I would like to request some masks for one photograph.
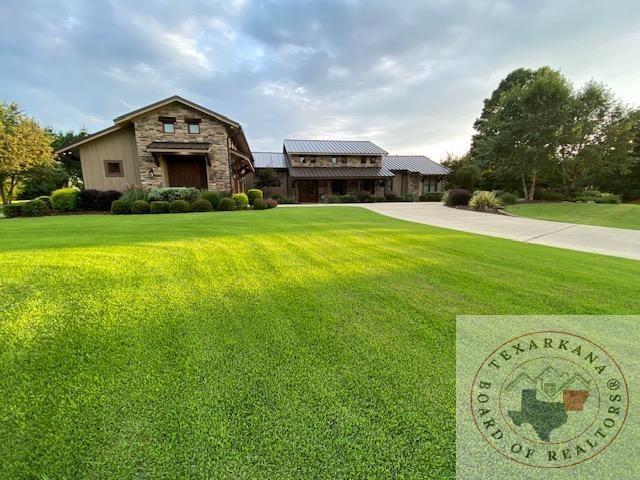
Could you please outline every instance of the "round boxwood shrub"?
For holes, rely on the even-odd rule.
[[[51,197],[52,207],[56,210],[62,212],[75,210],[78,205],[79,192],[80,192],[77,188],[72,187],[68,188],[63,188],[53,191]]]
[[[45,202],[41,200],[36,199],[31,201],[27,202],[22,205],[22,215],[27,217],[31,217],[42,216],[47,214],[51,211],[48,206]]]
[[[169,213],[169,202],[165,201],[152,201],[150,204],[150,213],[155,214]]]
[[[234,209],[235,205],[233,201],[229,198],[225,197],[226,198],[221,198],[217,208],[217,210],[224,211],[230,211]]]
[[[267,208],[267,203],[261,198],[255,198],[253,204],[253,208],[256,210],[263,210]]]
[[[208,212],[213,210],[213,207],[210,201],[202,198],[200,198],[192,203],[191,206],[191,211],[196,212]]]
[[[46,203],[47,207],[50,208],[51,208],[51,197],[49,196],[42,196],[38,197],[34,200],[40,200]]]
[[[253,205],[255,200],[258,199],[263,199],[263,193],[261,190],[257,189],[248,189],[247,194],[249,205]]]
[[[498,196],[502,201],[504,205],[512,205],[516,203],[517,203],[518,197],[517,195],[509,192],[503,192],[498,195]]]
[[[120,200],[116,200],[112,202],[111,209],[111,213],[115,215],[122,214],[127,214],[131,213],[128,205],[126,201]]]
[[[24,204],[20,203],[11,203],[13,204],[8,204],[4,206],[2,211],[5,217],[10,218],[12,218],[22,216],[22,209]]]
[[[185,200],[173,200],[169,205],[169,212],[172,213],[186,213],[190,211],[190,204]]]
[[[209,201],[214,209],[216,209],[221,198],[221,196],[218,192],[210,191],[206,191],[201,193],[200,198]]]
[[[453,189],[448,192],[447,201],[447,205],[452,206],[464,206],[468,205],[469,201],[471,198],[471,194],[468,190],[464,189]]]
[[[248,198],[246,194],[242,193],[236,193],[231,197],[234,204],[237,209],[246,209],[248,206]]]
[[[131,207],[131,213],[136,214],[146,214],[150,212],[150,207],[149,203],[145,200],[138,200],[134,201]],[[125,201],[126,203],[126,200],[122,200]]]

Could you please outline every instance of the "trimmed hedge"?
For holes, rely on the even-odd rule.
[[[443,192],[427,192],[429,193],[424,193],[419,197],[419,201],[432,202],[439,202],[441,201],[443,196]]]
[[[24,204],[20,203],[11,203],[13,204],[8,204],[3,207],[3,213],[5,217],[9,218],[13,218],[17,217],[22,216],[22,209]]]
[[[151,190],[148,194],[147,201],[167,201],[171,203],[176,200],[184,200],[188,202],[192,202],[199,198],[201,194],[198,189],[190,187],[164,187]]]
[[[205,191],[200,194],[200,198],[209,201],[214,209],[216,209],[221,198],[221,196],[218,192],[212,191]]]
[[[47,215],[50,211],[49,206],[43,200],[35,199],[34,200],[27,202],[23,204],[21,212],[23,216],[28,217],[34,217]]]
[[[263,199],[263,193],[261,190],[257,189],[250,189],[247,191],[247,195],[249,204],[253,206],[255,200],[258,199]]]
[[[62,212],[75,210],[78,206],[78,200],[80,191],[77,188],[72,187],[68,188],[61,188],[52,192],[51,199],[52,207],[56,210]]]
[[[192,203],[191,206],[191,211],[196,212],[208,212],[213,210],[213,207],[210,201],[206,200],[207,199],[200,198]]]
[[[169,213],[169,202],[163,201],[154,201],[150,202],[150,213],[154,214],[158,214]]]
[[[446,204],[449,206],[467,206],[471,198],[471,194],[468,190],[464,189],[453,189],[448,192],[447,200]]]
[[[218,205],[217,210],[222,211],[229,211],[234,210],[235,204],[232,200],[231,198],[226,197],[221,199]]]
[[[111,213],[115,215],[124,214],[129,214],[130,210],[128,205],[126,201],[120,200],[116,200],[112,202],[111,209]]]
[[[146,214],[150,212],[150,207],[149,202],[141,199],[139,200],[134,201],[131,207],[131,213],[134,214]],[[120,201],[122,201],[126,203],[129,203],[124,199]]]
[[[172,213],[185,213],[190,212],[191,208],[190,209],[190,205],[186,200],[182,200],[178,199],[180,200],[175,200],[169,203],[169,212]]]
[[[234,204],[237,209],[245,209],[248,207],[248,203],[249,203],[247,195],[243,193],[235,193],[231,198]]]
[[[253,208],[256,210],[262,210],[267,209],[267,203],[261,198],[255,198],[253,204]]]

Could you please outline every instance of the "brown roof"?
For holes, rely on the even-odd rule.
[[[292,178],[307,179],[337,178],[348,179],[388,178],[392,178],[395,174],[383,167],[291,167],[288,172]]]

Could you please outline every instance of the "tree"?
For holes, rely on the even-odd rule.
[[[281,185],[281,181],[276,171],[272,168],[264,168],[266,169],[261,169],[255,173],[257,180],[256,185],[261,188],[270,187],[276,187]]]
[[[533,200],[536,186],[540,179],[553,170],[555,155],[560,144],[562,128],[567,120],[572,91],[570,83],[558,72],[546,66],[532,72],[520,69],[508,86],[499,89],[496,102],[489,98],[485,103],[485,116],[475,122],[477,133],[474,137],[471,154],[476,163],[499,177],[516,178],[520,181],[525,199]]]
[[[52,137],[52,145],[53,151],[57,151],[82,139],[88,136],[88,133],[83,126],[80,131],[76,132],[72,130],[66,131],[55,131],[48,126],[47,131]],[[77,157],[63,153],[63,154],[59,156],[59,160],[63,168],[68,174],[71,177],[81,178],[82,174],[80,161]]]
[[[448,152],[442,164],[451,170],[447,180],[448,185],[453,188],[462,188],[471,191],[482,181],[482,173],[479,167],[472,163],[471,157],[469,153],[461,156],[456,156]]]
[[[24,115],[16,103],[0,103],[0,197],[4,205],[10,203],[16,186],[22,180],[36,167],[48,166],[54,163],[52,154],[51,141],[49,134],[32,119]]]

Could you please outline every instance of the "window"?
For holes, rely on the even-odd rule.
[[[366,161],[367,157],[361,157],[361,164],[366,164]]]
[[[200,119],[185,119],[186,124],[187,122],[188,129],[188,133],[191,134],[199,134],[200,132]]]
[[[333,179],[331,187],[333,196],[334,195],[342,195],[346,194],[346,180],[334,180]]]
[[[310,156],[312,157],[308,157],[309,159],[309,163],[314,164],[316,163],[316,157]]]
[[[361,191],[363,192],[367,192],[373,194],[375,190],[375,181],[372,179],[366,179],[361,181]]]
[[[336,164],[337,162],[337,157],[331,157],[331,162],[332,164]]]
[[[376,162],[376,158],[374,157],[370,157],[370,162],[371,164],[375,164]]]
[[[123,162],[120,160],[104,160],[105,173],[106,177],[124,177],[123,166]]]
[[[164,123],[163,121],[163,131],[164,133],[168,133],[170,134],[175,133],[175,124],[171,123]]]
[[[347,157],[340,157],[340,160],[342,164],[346,164],[347,162]]]
[[[306,158],[304,156],[300,156],[299,159],[300,163],[302,164],[306,163]]]

